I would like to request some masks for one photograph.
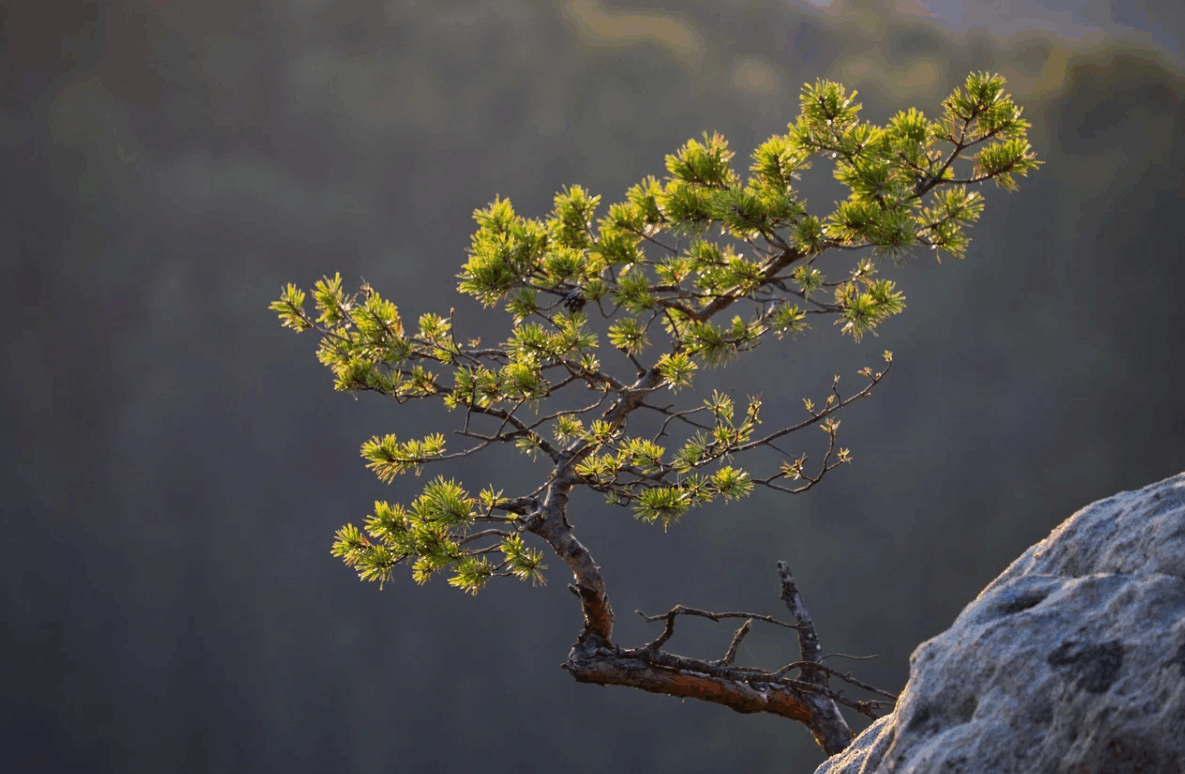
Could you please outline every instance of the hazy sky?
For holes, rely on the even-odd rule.
[[[1088,38],[1103,31],[1115,36],[1163,46],[1179,64],[1182,60],[1181,34],[1185,23],[1185,4],[1177,0],[996,0],[992,2],[972,0],[897,0],[897,8],[902,13],[940,20],[954,33],[978,28],[1003,37],[1033,29],[1052,32],[1074,39]],[[851,4],[851,0],[807,0],[810,4],[834,13]]]

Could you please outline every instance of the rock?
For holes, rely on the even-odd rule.
[[[1121,493],[1081,509],[1017,559],[967,606],[948,631],[920,645],[910,659],[910,678],[893,713],[872,724],[844,752],[822,763],[815,774],[1182,774],[1185,770],[1185,477],[1183,473],[1137,491]]]

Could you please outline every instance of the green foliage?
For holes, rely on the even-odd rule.
[[[382,502],[375,502],[374,513],[365,519],[365,534],[352,524],[339,529],[331,553],[358,571],[361,580],[383,583],[391,578],[393,567],[406,560],[411,560],[413,581],[422,584],[439,571],[452,570],[449,584],[475,595],[491,577],[510,575],[534,582],[544,582],[542,552],[525,547],[520,535],[499,530],[470,531],[481,516],[475,508],[477,503],[457,482],[439,477],[428,484],[409,508]],[[501,541],[478,548],[467,548],[476,539],[500,536]],[[486,556],[495,552],[502,553],[503,561],[495,565]]]
[[[338,532],[333,551],[366,580],[385,582],[396,564],[407,560],[418,583],[447,568],[453,586],[474,594],[494,575],[542,581],[541,554],[523,542],[544,512],[539,493],[584,485],[667,529],[696,504],[747,497],[758,484],[789,493],[807,490],[851,454],[836,446],[837,410],[870,392],[887,371],[862,370],[868,385],[845,399],[835,386],[819,409],[807,399],[808,420],[758,436],[762,401],[752,396],[740,417],[731,397],[717,392],[701,405],[680,410],[654,402],[661,386],[675,393],[693,387],[699,368],[720,366],[775,337],[807,332],[809,315],[829,316],[857,343],[906,307],[893,281],[877,276],[887,256],[897,265],[918,246],[963,258],[985,201],[977,185],[990,179],[1006,191],[1038,164],[1025,138],[1028,125],[997,75],[973,74],[943,102],[941,115],[933,119],[912,107],[880,126],[861,120],[855,93],[825,80],[803,87],[797,120],[753,150],[746,180],[730,166],[734,153],[721,135],[706,133],[665,157],[666,179],[647,176],[601,213],[601,198],[574,184],[558,193],[546,219],[522,217],[505,198],[473,213],[476,224],[457,289],[487,307],[503,303],[512,323],[506,339],[486,348],[456,338],[452,314],[422,314],[414,331],[405,329],[396,305],[365,284],[357,295],[344,293],[340,275],[322,278],[311,288],[315,311],[305,311],[306,293],[290,283],[271,306],[285,327],[319,334],[318,358],[333,372],[336,390],[379,392],[400,402],[433,397],[464,416],[465,448],[446,454],[443,434],[401,441],[390,435],[372,438],[361,447],[368,466],[385,482],[438,461],[461,458],[504,443],[553,466],[541,489],[523,498],[507,498],[489,488],[473,499],[456,482],[434,479],[408,509],[378,502],[363,531],[349,525]],[[849,193],[830,213],[808,213],[796,180],[822,157]],[[824,429],[830,442],[817,474],[807,473],[805,454],[792,459],[775,443],[810,424]],[[737,456],[761,449],[783,457],[764,479],[733,463]],[[630,416],[639,409],[662,420],[653,436],[632,432]],[[484,537],[496,541],[479,549],[469,544]],[[613,349],[600,350],[600,330]],[[481,521],[494,528],[469,532]]]
[[[381,438],[373,437],[363,444],[361,454],[368,462],[367,467],[376,473],[382,481],[389,482],[402,473],[412,470],[419,474],[422,464],[436,458],[443,456],[445,443],[443,434],[433,434],[421,440],[410,440],[400,444],[394,435],[387,435]]]

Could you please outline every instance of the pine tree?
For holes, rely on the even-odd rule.
[[[318,359],[333,371],[337,391],[372,391],[406,401],[437,398],[459,414],[464,447],[453,451],[439,432],[422,438],[372,437],[361,453],[381,481],[506,444],[550,462],[550,472],[534,491],[510,496],[490,486],[474,495],[457,481],[434,477],[410,505],[377,502],[362,528],[349,524],[337,532],[332,551],[366,581],[389,582],[397,565],[408,564],[417,584],[443,571],[451,585],[474,595],[496,576],[544,582],[544,543],[568,566],[584,624],[564,666],[578,681],[632,686],[652,692],[711,701],[744,712],[770,712],[804,723],[827,754],[839,753],[853,738],[839,704],[875,718],[888,701],[847,699],[828,686],[833,678],[894,698],[824,664],[818,638],[788,566],[778,563],[782,594],[795,622],[749,613],[718,613],[678,606],[649,620],[665,622],[661,636],[637,648],[613,643],[614,615],[601,571],[567,517],[573,489],[584,486],[666,530],[697,504],[744,498],[758,486],[794,494],[805,492],[852,457],[837,441],[838,411],[871,393],[892,367],[890,351],[881,370],[863,368],[864,387],[844,397],[836,379],[824,402],[804,401],[808,418],[791,426],[763,430],[761,398],[751,395],[741,409],[722,392],[684,406],[660,404],[661,395],[691,393],[698,368],[720,366],[774,338],[802,334],[812,320],[829,316],[856,342],[905,308],[894,281],[877,277],[885,256],[895,265],[919,245],[962,258],[984,203],[976,184],[990,180],[1007,190],[1038,164],[1025,137],[1029,126],[997,75],[973,74],[942,103],[942,116],[931,121],[916,109],[900,112],[883,127],[859,120],[855,93],[827,80],[803,87],[798,120],[756,148],[745,182],[729,165],[733,155],[723,136],[705,134],[666,157],[667,179],[645,178],[597,220],[600,199],[575,184],[558,193],[548,219],[524,218],[503,198],[474,213],[477,225],[457,289],[488,306],[503,304],[513,323],[509,337],[495,348],[457,339],[452,313],[421,315],[416,330],[406,329],[396,306],[367,284],[347,295],[340,276],[322,278],[312,289],[316,316],[305,310],[306,293],[290,283],[272,306],[285,326],[319,335]],[[700,661],[663,651],[679,615],[744,619],[722,659]],[[733,666],[734,655],[755,620],[797,630],[802,659],[771,671]],[[825,218],[809,213],[794,181],[820,154],[834,163],[834,175],[851,193]],[[828,449],[817,464],[782,450],[788,436],[813,425],[828,434]],[[760,450],[777,455],[780,465],[755,473],[738,466],[738,458]],[[630,418],[650,414],[657,431],[631,434]],[[602,350],[599,324],[611,346]]]

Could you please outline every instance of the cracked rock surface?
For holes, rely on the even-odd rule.
[[[1120,493],[1081,509],[1017,559],[966,607],[949,630],[919,646],[911,656],[909,681],[893,713],[875,722],[842,753],[822,763],[815,774],[1136,774],[1185,774],[1185,477],[1183,473],[1136,491]]]

